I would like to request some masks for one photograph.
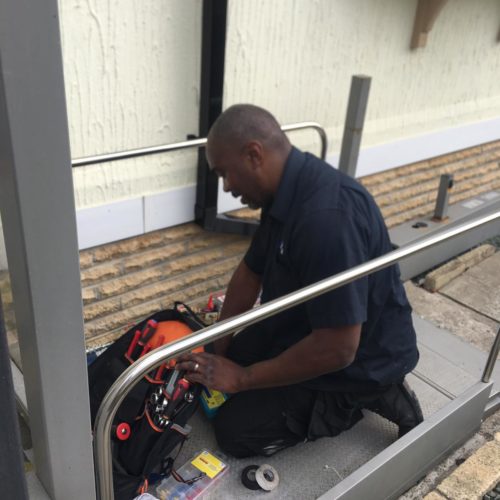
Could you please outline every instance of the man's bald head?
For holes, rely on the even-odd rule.
[[[222,113],[215,122],[208,135],[206,150],[206,155],[209,166],[223,181],[223,187],[226,192],[230,192],[236,197],[241,197],[242,202],[252,207],[262,207],[272,199],[278,187],[285,163],[291,149],[291,145],[275,118],[268,111],[253,105],[245,104],[233,105]]]
[[[258,141],[267,149],[277,151],[289,152],[290,144],[288,139],[281,129],[279,124],[272,114],[266,110],[257,106],[249,104],[238,104],[230,107],[221,114],[214,123],[209,133],[208,138],[209,143],[226,144],[230,144],[235,147],[241,147],[251,141]]]

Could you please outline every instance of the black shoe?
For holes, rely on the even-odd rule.
[[[405,381],[401,383],[393,385],[385,392],[375,400],[364,407],[378,414],[399,426],[398,438],[403,436],[423,421],[423,414],[418,400],[414,392]]]

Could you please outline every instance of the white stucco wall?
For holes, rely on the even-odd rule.
[[[428,132],[500,116],[500,45],[496,40],[500,21],[500,3],[496,0],[455,0],[448,2],[435,23],[425,48],[413,51],[409,50],[417,0],[258,0],[246,1],[230,0],[225,81],[225,105],[245,101],[268,107],[284,123],[305,120],[315,120],[326,126],[332,150],[338,150],[341,140],[351,76],[355,74],[371,75],[372,81],[365,127],[363,145],[368,146]]]
[[[418,0],[229,0],[224,100],[225,107],[237,102],[250,102],[269,108],[283,124],[313,119],[326,127],[329,138],[329,160],[334,163],[340,146],[350,83],[352,74],[366,74],[373,77],[358,172],[362,175],[500,138],[500,45],[497,41],[500,6],[499,0],[452,0],[444,7],[429,37],[427,47],[412,52],[409,47]],[[198,132],[198,123],[202,0],[60,0],[60,17],[72,158],[184,140],[187,134]],[[196,172],[196,151],[140,158],[74,170],[75,195],[81,247],[90,246],[193,219]],[[318,137],[312,132],[296,132],[290,137],[297,145],[318,153]],[[220,212],[238,206],[233,199],[220,195]]]
[[[269,108],[284,123],[306,120],[316,120],[327,128],[331,153],[339,151],[351,75],[366,74],[373,77],[363,143],[365,147],[485,119],[500,116],[500,45],[496,40],[500,15],[500,3],[496,0],[454,0],[446,5],[437,20],[425,49],[410,51],[409,46],[417,0],[229,0],[224,102],[226,106],[236,102],[252,102]],[[132,0],[60,0],[60,9],[63,52],[72,155],[78,157],[182,140],[197,129],[200,64],[201,0],[138,1]],[[77,207],[86,207],[186,186],[195,183],[196,152],[164,155],[77,169],[74,173]],[[317,151],[317,138],[313,132],[292,135],[299,144]]]
[[[73,158],[185,140],[188,133],[197,133],[200,70],[201,18],[201,0],[113,0],[105,2],[98,0],[60,0],[59,4],[66,92],[71,148]],[[184,186],[195,182],[195,152],[160,155],[96,166],[74,169],[76,205],[80,208]]]

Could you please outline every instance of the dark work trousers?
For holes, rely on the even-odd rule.
[[[219,410],[215,420],[215,434],[219,445],[226,453],[239,458],[257,455],[269,456],[283,449],[304,441],[326,436],[334,436],[351,427],[362,418],[361,409],[377,398],[381,390],[374,390],[350,392],[324,391],[315,390],[301,384],[281,387],[246,391],[233,395]],[[234,336],[226,356],[241,365],[246,366],[269,358],[266,340],[262,336],[258,325],[254,325]]]

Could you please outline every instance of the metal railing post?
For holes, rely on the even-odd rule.
[[[367,105],[371,81],[371,76],[355,75],[352,78],[343,136],[338,167],[340,171],[355,179],[356,172]]]
[[[470,230],[500,218],[500,210],[496,212],[448,229],[382,256],[284,296],[259,306],[249,311],[194,333],[180,340],[156,349],[134,363],[119,376],[104,398],[97,414],[95,424],[95,460],[98,473],[98,493],[101,500],[114,500],[113,487],[110,436],[113,419],[119,406],[127,394],[144,375],[167,360],[236,331],[327,292],[394,264],[400,260]],[[489,371],[493,370],[496,357],[487,365]],[[494,346],[499,346],[496,341]]]
[[[498,356],[500,351],[500,328],[499,328],[489,353],[485,367],[483,372],[482,379],[481,377],[482,382],[488,383],[489,382]]]

